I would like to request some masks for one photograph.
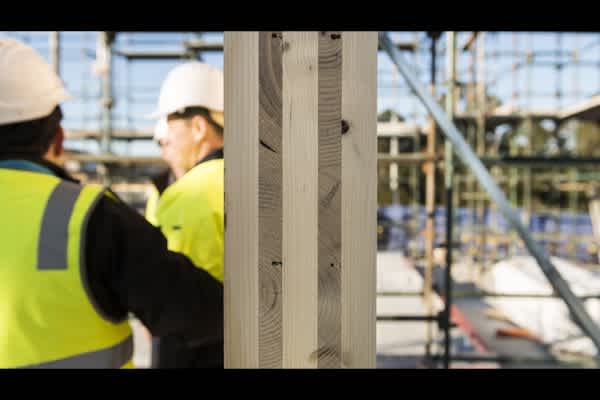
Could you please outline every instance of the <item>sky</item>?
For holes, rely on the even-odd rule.
[[[566,106],[600,92],[600,33],[542,33],[486,32],[486,81],[495,83],[489,85],[488,92],[498,97],[504,102],[535,109],[550,109]],[[98,32],[61,32],[61,76],[74,99],[63,104],[65,128],[98,130],[100,126],[100,108],[101,80],[92,71]],[[137,60],[128,62],[122,57],[114,56],[114,85],[115,102],[113,124],[115,129],[151,130],[154,122],[143,117],[155,107],[161,82],[178,61]],[[416,97],[411,94],[402,77],[398,74],[386,54],[380,52],[378,56],[378,112],[390,108],[407,118],[422,122],[427,113]],[[118,34],[114,48],[144,50],[180,50],[182,40],[194,37],[193,33],[126,32]],[[420,51],[413,54],[402,52],[405,59],[414,65],[422,82],[429,83],[429,41],[424,32],[392,32],[392,39],[403,41],[418,41]],[[540,55],[535,60],[548,64],[518,69],[516,73],[511,73],[512,64],[518,59],[512,56],[493,57],[494,52],[524,51],[532,49],[550,52],[560,48],[566,53],[561,61],[574,61],[574,54],[580,60],[579,65],[572,62],[558,72],[554,64],[559,59],[551,53]],[[38,50],[49,61],[49,32],[32,32],[0,32],[0,37],[7,36],[24,40]],[[150,141],[129,146],[115,143],[112,149],[119,154],[140,155],[158,155],[158,147]],[[438,43],[438,83],[442,93],[445,80],[445,52],[446,38],[443,34]],[[459,52],[458,81],[469,81],[472,75],[470,70],[472,59],[468,52]],[[223,69],[223,53],[204,53],[204,61]],[[96,144],[71,141],[66,145],[96,153],[99,149]],[[202,38],[207,41],[222,41],[222,33],[203,33]],[[461,47],[469,37],[469,32],[458,32],[457,43]],[[559,103],[555,95],[558,87],[565,94]],[[515,91],[521,92],[517,99],[512,98]]]

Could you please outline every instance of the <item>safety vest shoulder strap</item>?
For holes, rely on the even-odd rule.
[[[41,270],[54,269],[66,269],[68,264],[67,259],[68,237],[68,230],[74,206],[80,194],[82,187],[76,184],[65,181],[60,181],[55,187],[49,197],[44,210],[39,238],[37,260],[37,269]]]

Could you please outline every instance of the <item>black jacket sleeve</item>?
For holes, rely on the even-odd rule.
[[[90,217],[86,233],[86,269],[89,288],[99,307],[112,318],[122,318],[130,312],[140,319],[155,337],[176,336],[193,345],[197,343],[223,341],[223,285],[204,270],[196,267],[185,255],[168,251],[166,240],[161,231],[150,224],[140,215],[126,205],[104,196],[98,203]]]

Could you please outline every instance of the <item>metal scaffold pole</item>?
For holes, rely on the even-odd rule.
[[[445,336],[444,355],[444,368],[449,369],[451,360],[451,318],[452,296],[452,277],[451,273],[452,261],[453,237],[453,221],[454,217],[453,202],[453,177],[454,173],[453,156],[453,145],[447,138],[445,141],[445,184],[446,206],[446,265],[445,288],[444,294],[445,300],[445,317],[444,332]],[[448,89],[446,97],[446,111],[450,119],[454,117],[455,109],[456,58],[456,36],[455,32],[447,32],[447,77]]]
[[[477,105],[476,118],[476,132],[477,154],[480,158],[486,154],[486,85],[485,78],[486,74],[485,67],[485,55],[486,57],[485,43],[486,37],[485,32],[479,32],[477,36],[476,46],[475,50],[476,54],[477,76],[475,86],[475,104]],[[484,196],[484,192],[479,185],[477,204],[478,203],[477,211],[479,224],[482,228],[481,233],[481,240],[479,264],[481,273],[487,261],[487,225],[485,220],[487,203]]]
[[[426,264],[424,280],[424,300],[428,315],[433,312],[432,290],[433,272],[433,252],[435,236],[435,225],[434,221],[435,207],[435,175],[436,167],[435,162],[430,162],[425,165],[426,171],[426,211],[427,215],[425,231],[426,240],[425,244]],[[430,32],[431,44],[430,50],[431,58],[430,81],[430,87],[431,95],[435,97],[436,75],[436,46],[439,33],[435,32]],[[427,143],[427,152],[430,157],[435,157],[436,151],[436,141],[437,129],[433,122],[429,128]],[[426,357],[430,356],[433,333],[433,327],[431,323],[428,323],[426,329]]]
[[[49,42],[50,52],[51,64],[56,74],[60,76],[60,33],[57,31],[51,31],[49,37]]]
[[[112,124],[113,93],[112,89],[113,79],[112,45],[115,35],[111,32],[101,32],[101,44],[103,48],[104,63],[104,67],[106,70],[102,78],[102,96],[101,100],[102,108],[102,134],[101,149],[102,153],[109,154],[111,150]]]

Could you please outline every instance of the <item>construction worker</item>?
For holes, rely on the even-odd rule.
[[[0,42],[0,221],[0,368],[32,367],[37,368],[109,368],[132,367],[133,341],[128,315],[133,313],[156,336],[174,337],[191,349],[197,344],[223,339],[223,285],[180,253],[169,252],[164,235],[110,192],[97,185],[80,185],[55,163],[63,153],[64,132],[61,126],[61,103],[70,98],[59,78],[36,51],[18,40],[3,38]]]
[[[148,192],[145,212],[145,216],[148,221],[157,227],[156,211],[158,203],[158,200],[163,191],[174,182],[175,178],[170,160],[161,152],[162,157],[168,166],[158,174],[151,177],[152,184]],[[154,139],[162,148],[162,141],[166,138],[168,127],[166,118],[162,118],[155,124]]]
[[[169,249],[186,255],[198,266],[206,270],[219,281],[223,280],[224,190],[223,135],[223,75],[221,71],[207,64],[199,62],[187,62],[177,66],[169,72],[160,89],[157,110],[151,115],[156,118],[166,118],[168,127],[166,136],[161,139],[162,157],[168,159],[176,179],[160,196],[156,209],[157,224],[167,239]],[[166,338],[160,338],[158,347],[157,366],[187,366],[181,363],[194,363],[198,360],[213,359],[223,361],[223,343],[212,343],[197,351],[196,355]],[[181,353],[190,355],[186,361]]]

